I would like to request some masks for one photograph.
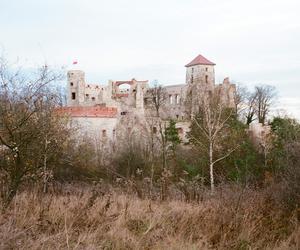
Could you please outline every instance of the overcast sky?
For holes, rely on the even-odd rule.
[[[232,80],[251,86],[261,83],[274,85],[279,93],[279,107],[284,107],[295,116],[300,117],[300,0],[253,0],[249,1],[233,0],[153,0],[149,1],[139,0],[11,0],[0,0],[0,45],[11,60],[18,58],[26,65],[38,65],[45,62],[49,64],[70,66],[74,59],[78,61],[78,67],[86,72],[87,81],[105,84],[109,79],[120,80],[135,78],[152,81],[156,79],[162,84],[177,84],[185,82],[185,65],[200,53],[216,64],[216,78],[218,82],[228,75]]]

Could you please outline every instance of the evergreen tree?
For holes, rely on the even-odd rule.
[[[171,144],[171,148],[174,153],[176,148],[176,147],[179,143],[180,145],[180,139],[178,133],[178,131],[176,127],[176,122],[174,120],[170,120],[168,127],[166,127],[165,131],[165,135],[166,141],[170,143]]]

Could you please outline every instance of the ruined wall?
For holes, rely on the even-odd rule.
[[[216,92],[217,90],[220,96],[221,100],[221,101],[225,106],[233,108],[235,107],[235,102],[234,98],[236,90],[236,86],[235,84],[231,84],[228,77],[224,79],[222,84],[216,85],[215,90]]]
[[[166,102],[163,109],[164,109],[164,116],[163,118],[167,119],[171,119],[180,121],[185,120],[187,119],[186,115],[185,106],[184,104],[186,95],[187,86],[186,84],[182,84],[180,85],[175,85],[165,86],[165,89],[167,97]]]

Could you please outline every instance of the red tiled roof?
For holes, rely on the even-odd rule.
[[[187,67],[188,67],[196,65],[214,65],[216,64],[212,62],[207,59],[201,55],[198,55],[198,56],[191,61],[191,62],[184,66]]]
[[[113,118],[117,116],[117,108],[111,107],[105,107],[94,106],[90,107],[63,107],[56,109],[57,114],[64,114],[68,115],[72,117],[98,117],[109,118]]]

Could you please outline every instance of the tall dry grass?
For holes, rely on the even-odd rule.
[[[218,189],[213,197],[208,195],[201,203],[188,203],[177,200],[161,202],[157,201],[143,200],[122,193],[110,192],[104,193],[94,189],[88,188],[79,189],[69,188],[58,194],[49,194],[43,195],[33,191],[29,191],[18,194],[10,208],[0,215],[0,249],[7,249],[299,249],[300,245],[298,219],[295,211],[287,212],[276,207],[267,195],[251,190],[247,190],[236,187]]]

